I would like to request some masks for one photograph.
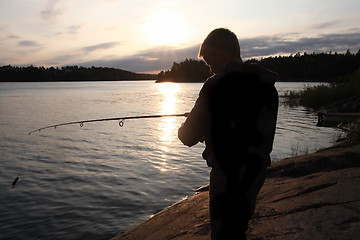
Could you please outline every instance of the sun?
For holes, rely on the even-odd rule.
[[[185,18],[180,14],[176,12],[172,11],[168,11],[162,10],[163,11],[158,11],[152,14],[145,19],[146,23],[145,24],[145,30],[147,34],[149,41],[154,45],[171,45],[175,46],[179,45],[186,39],[187,35],[187,27],[185,22]]]

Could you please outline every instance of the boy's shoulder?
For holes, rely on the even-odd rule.
[[[210,77],[205,81],[201,90],[200,91],[200,96],[206,94],[214,88],[225,75],[225,73],[220,73],[222,74],[216,74]]]

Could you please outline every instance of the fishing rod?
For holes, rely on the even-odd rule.
[[[53,128],[55,129],[60,126],[72,125],[76,124],[80,124],[80,127],[83,127],[84,123],[98,122],[109,121],[116,121],[120,122],[118,123],[120,127],[123,127],[124,123],[125,120],[134,119],[144,119],[155,118],[176,117],[188,117],[190,113],[186,112],[187,113],[179,114],[171,114],[151,115],[133,116],[119,117],[107,118],[76,121],[61,123],[53,125],[46,126],[38,129],[36,129],[28,133],[30,136],[32,133],[39,132],[45,129]],[[12,183],[12,188],[14,188],[18,181],[20,177],[20,169],[17,177],[16,177]]]
[[[118,121],[120,127],[123,127],[124,123],[125,120],[134,119],[140,119],[155,118],[174,117],[188,117],[189,113],[187,112],[188,113],[178,114],[172,114],[152,115],[133,116],[121,117],[107,118],[78,121],[69,122],[52,125],[46,126],[32,131],[27,134],[31,135],[32,133],[39,132],[45,129],[53,128],[55,129],[60,126],[72,125],[76,124],[80,124],[80,128],[81,126],[82,128],[85,123],[97,122],[110,121]]]

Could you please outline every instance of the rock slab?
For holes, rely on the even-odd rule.
[[[354,146],[337,146],[319,151],[315,153],[297,157],[284,159],[275,163],[268,170],[268,177],[258,197],[255,213],[249,224],[248,239],[253,240],[312,239],[325,240],[334,239],[349,240],[358,239],[360,235],[360,145]],[[158,213],[144,222],[120,235],[113,240],[155,240],[184,240],[198,239],[203,240],[210,240],[208,191],[204,191],[181,201]]]

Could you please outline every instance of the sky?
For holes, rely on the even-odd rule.
[[[75,0],[0,0],[0,65],[28,66],[63,66],[70,65],[108,67],[113,67],[136,72],[156,73],[162,70],[170,69],[174,61],[180,62],[188,58],[196,59],[199,47],[209,32],[216,28],[225,27],[234,32],[239,39],[243,59],[295,54],[299,52],[346,52],[349,48],[352,53],[356,53],[360,48],[360,0],[354,0],[241,0]]]

